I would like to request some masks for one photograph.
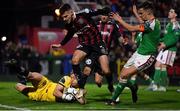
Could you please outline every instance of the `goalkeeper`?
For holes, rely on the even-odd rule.
[[[19,82],[17,83],[15,88],[23,94],[27,96],[30,100],[40,101],[57,102],[67,101],[70,102],[77,100],[80,104],[85,104],[85,102],[84,95],[80,96],[79,95],[79,89],[77,88],[73,88],[73,86],[76,87],[77,82],[75,78],[72,73],[70,76],[64,76],[64,77],[60,79],[59,83],[55,83],[50,80],[44,76],[39,73],[35,72],[31,72],[22,67],[18,65],[16,60],[12,59],[13,60],[6,61],[5,64],[12,70],[16,73],[19,80]],[[32,86],[30,86],[26,85],[27,80],[28,81],[32,83]]]

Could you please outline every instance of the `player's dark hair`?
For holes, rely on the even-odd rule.
[[[72,9],[70,5],[69,4],[65,4],[59,8],[59,11],[61,15],[64,14],[65,11],[68,11]]]
[[[147,1],[143,2],[142,4],[140,4],[138,8],[140,8],[138,9],[142,8],[146,10],[150,10],[153,14],[154,12],[154,10],[155,8],[153,3],[149,1]]]
[[[176,14],[177,14],[177,9],[173,7],[170,7],[169,10],[173,9]]]

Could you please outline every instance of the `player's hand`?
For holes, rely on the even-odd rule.
[[[115,19],[113,20],[118,21],[122,20],[122,17],[118,15],[120,14],[111,12],[110,14],[110,18]]]
[[[133,4],[132,9],[133,9],[133,13],[135,14],[139,13],[137,11],[137,8],[135,4]]]
[[[51,47],[52,49],[56,49],[61,47],[61,44],[52,44]]]

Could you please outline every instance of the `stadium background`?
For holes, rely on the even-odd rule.
[[[63,30],[64,25],[55,13],[55,9],[59,8],[62,3],[70,3],[76,11],[86,8],[90,8],[94,10],[107,6],[119,12],[120,14],[128,23],[135,24],[137,23],[132,13],[132,0],[68,0],[11,0],[7,0],[0,4],[1,19],[0,20],[0,38],[1,36],[0,47],[1,51],[0,58],[0,81],[16,81],[15,76],[16,75],[3,65],[3,61],[13,57],[19,60],[21,64],[33,71],[37,71],[48,76],[54,80],[57,80],[59,77],[69,73],[71,70],[71,64],[70,60],[72,56],[72,52],[77,44],[77,37],[75,36],[68,44],[63,47],[61,52],[53,52],[49,49],[50,44],[57,43],[62,40],[66,32],[67,31]],[[122,35],[127,41],[129,48],[127,48],[125,52],[121,49],[125,49],[125,46],[120,47],[116,47],[113,52],[110,59],[113,72],[116,79],[125,60],[131,55],[134,50],[134,44],[131,43],[131,38],[130,33],[121,27],[120,26],[120,30],[123,34]],[[152,0],[155,4],[156,12],[156,16],[161,20],[162,29],[164,29],[168,21],[167,16],[168,11],[170,7],[175,7],[179,19],[180,13],[180,8],[177,7],[180,6],[180,0]],[[178,51],[174,67],[168,67],[169,76],[171,85],[180,85],[180,51]],[[137,4],[145,0],[138,0]],[[177,46],[178,46],[180,50],[180,43],[178,42]],[[142,84],[146,84],[145,82],[139,82]],[[6,40],[2,38],[7,38]],[[149,72],[150,74],[154,72]],[[98,19],[98,17],[94,19]]]

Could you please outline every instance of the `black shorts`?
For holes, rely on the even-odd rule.
[[[76,50],[80,50],[84,52],[88,55],[90,55],[92,53],[96,53],[96,54],[98,57],[102,55],[107,55],[108,53],[106,46],[104,42],[99,43],[101,44],[87,45],[85,45],[81,44],[76,47]]]
[[[94,72],[96,72],[101,73],[102,69],[101,71],[101,67],[98,61],[98,57],[100,57],[96,54],[98,53],[92,53],[86,57],[85,61],[84,66],[87,67],[91,68],[91,73]]]

